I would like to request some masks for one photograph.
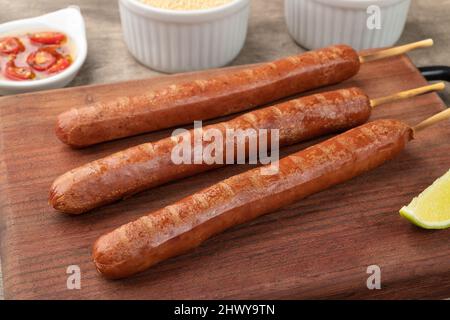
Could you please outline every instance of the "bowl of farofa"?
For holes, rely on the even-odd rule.
[[[250,0],[142,0],[119,0],[119,4],[124,40],[130,52],[138,61],[154,70],[169,73],[184,72],[221,67],[231,62],[240,53],[246,38],[250,4]]]

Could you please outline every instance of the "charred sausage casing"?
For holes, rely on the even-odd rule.
[[[65,213],[79,214],[150,188],[178,179],[197,174],[220,166],[220,164],[209,165],[205,164],[175,164],[171,158],[171,153],[179,139],[171,137],[156,142],[143,144],[111,155],[70,171],[57,178],[51,188],[49,202],[57,210]],[[224,138],[223,147],[226,151],[226,145],[235,142],[228,139],[225,131],[229,129],[240,130],[253,129],[256,134],[261,129],[279,129],[280,146],[284,146],[327,134],[352,128],[367,121],[371,113],[370,101],[366,94],[359,88],[348,88],[304,97],[273,106],[253,111],[226,122],[214,124],[203,129],[218,129]],[[194,143],[194,131],[190,130],[190,140]],[[223,164],[227,154],[225,151]]]
[[[243,111],[312,89],[341,82],[357,74],[360,67],[358,54],[350,47],[343,45],[337,45],[271,62],[240,68],[231,68],[198,75],[185,76],[190,80],[175,80],[171,83],[169,77],[150,88],[146,94],[122,97],[111,101],[104,101],[72,109],[58,116],[56,127],[56,135],[63,142],[74,147],[84,147],[106,141],[191,123],[195,120],[205,120]]]
[[[397,120],[377,120],[363,125],[280,160],[278,175],[261,175],[260,167],[222,181],[162,209],[144,216],[133,222],[124,225],[104,235],[97,240],[93,248],[93,259],[99,272],[107,278],[123,278],[142,271],[159,262],[178,255],[198,246],[207,239],[231,227],[241,224],[278,209],[310,195],[352,178],[377,167],[399,154],[413,137],[413,130],[407,125]]]

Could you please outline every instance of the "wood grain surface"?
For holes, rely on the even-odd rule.
[[[108,143],[83,150],[72,150],[60,143],[53,134],[56,114],[71,107],[123,95],[136,93],[162,80],[154,78],[110,85],[82,87],[0,98],[0,156],[1,254],[6,298],[69,299],[73,298],[90,299],[175,299],[258,298],[262,299],[333,298],[447,298],[450,294],[450,260],[449,231],[425,231],[412,226],[398,215],[398,209],[449,169],[450,160],[450,121],[422,132],[400,157],[378,169],[247,224],[232,229],[210,240],[192,252],[160,264],[141,274],[126,280],[108,281],[98,276],[90,258],[92,242],[100,235],[148,212],[162,207],[220,180],[248,169],[245,165],[232,166],[186,179],[144,192],[134,197],[82,216],[72,217],[57,213],[47,205],[48,187],[57,176],[74,167],[121,149],[170,135],[169,130]],[[408,58],[404,56],[364,65],[359,75],[338,87],[354,85],[363,87],[372,98],[423,85],[426,83]],[[409,100],[386,105],[376,109],[372,118],[397,118],[413,124],[445,108],[443,103],[435,93]],[[374,264],[380,266],[382,273],[382,289],[373,291],[366,288],[367,267]],[[81,290],[68,290],[66,268],[70,265],[79,265],[82,271]],[[302,149],[315,141],[283,149],[283,155]]]

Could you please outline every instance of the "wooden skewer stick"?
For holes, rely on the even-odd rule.
[[[437,123],[447,119],[450,119],[450,108],[447,109],[431,117],[420,123],[416,126],[415,125],[414,130],[416,133],[421,131]]]
[[[372,108],[373,108],[378,106],[384,104],[406,99],[417,96],[427,93],[441,90],[445,89],[445,82],[440,82],[438,83],[421,87],[405,91],[400,92],[395,94],[383,97],[369,100]]]
[[[417,42],[408,44],[387,49],[381,50],[376,52],[372,52],[364,54],[360,54],[360,63],[364,63],[381,59],[394,56],[403,54],[412,50],[420,48],[432,47],[434,43],[432,39],[427,39]]]

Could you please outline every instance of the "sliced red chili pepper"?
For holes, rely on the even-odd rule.
[[[16,54],[25,50],[25,48],[21,41],[18,38],[14,37],[6,37],[8,38],[1,39],[0,42],[0,53],[7,54]]]
[[[58,59],[54,65],[47,70],[49,74],[50,73],[55,73],[63,71],[71,65],[71,61],[70,57],[63,57],[59,59]]]
[[[39,33],[30,34],[29,36],[30,40],[36,43],[43,44],[59,44],[66,40],[66,36],[62,33],[58,32],[37,32]]]
[[[54,65],[57,61],[58,57],[54,54],[53,54],[48,50],[42,49],[40,49],[30,54],[27,59],[27,63],[34,69],[38,71],[44,71],[48,69]]]
[[[27,67],[17,67],[14,62],[15,61],[11,60],[7,62],[5,69],[5,76],[10,79],[18,81],[29,80],[33,79],[35,76],[34,72],[29,68]]]

